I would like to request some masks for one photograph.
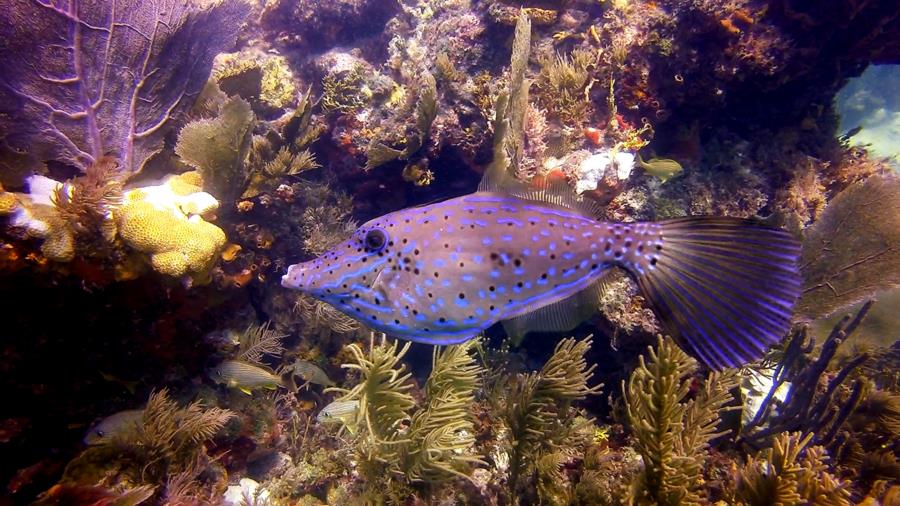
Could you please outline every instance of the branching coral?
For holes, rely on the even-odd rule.
[[[557,118],[567,126],[574,127],[579,127],[586,119],[590,104],[587,93],[594,82],[590,75],[590,71],[595,65],[596,56],[593,52],[577,49],[568,56],[564,55],[559,55],[541,60],[541,71],[535,85],[540,92],[537,96],[542,105],[552,116]]]
[[[122,203],[123,187],[117,161],[110,157],[104,157],[87,168],[84,175],[56,188],[50,197],[60,216],[67,222],[70,229],[77,234],[99,236],[111,242],[115,232],[115,228],[110,218],[113,209]]]
[[[813,359],[810,355],[815,346],[814,340],[808,337],[808,331],[805,326],[795,333],[784,349],[772,375],[772,387],[764,399],[755,418],[744,427],[743,441],[753,446],[762,446],[774,434],[801,430],[806,433],[812,433],[816,444],[830,445],[841,426],[859,402],[863,386],[862,382],[856,381],[842,401],[836,401],[837,393],[853,370],[866,360],[866,355],[859,355],[842,367],[840,371],[829,380],[822,392],[822,378],[842,342],[851,336],[862,322],[871,306],[871,302],[863,306],[854,318],[847,316],[837,324],[823,344],[817,358]],[[776,393],[783,384],[791,384],[790,389],[783,403],[776,408]]]
[[[311,185],[308,191],[323,193],[323,198],[310,199],[311,203],[303,212],[299,224],[304,236],[302,243],[304,250],[314,255],[320,255],[339,243],[347,239],[357,226],[355,221],[350,218],[352,210],[352,199],[342,192],[334,192],[324,185]],[[331,195],[332,199],[324,198]]]
[[[195,478],[203,469],[202,458],[205,454],[204,443],[214,437],[235,414],[231,411],[214,407],[205,409],[198,401],[182,407],[170,397],[166,388],[151,394],[141,417],[134,430],[122,431],[121,437],[105,438],[102,445],[90,447],[68,465],[62,482],[84,485],[95,485],[102,482],[114,484],[118,481],[124,483],[160,485],[169,477],[182,473],[189,473]]]
[[[517,173],[524,156],[524,132],[530,84],[525,78],[530,53],[531,33],[531,22],[529,17],[520,13],[516,25],[511,56],[509,81],[507,89],[499,94],[494,101],[495,116],[493,122],[494,133],[493,146],[493,164],[499,173],[505,173],[511,168]]]
[[[326,330],[339,334],[352,334],[361,328],[358,321],[342,313],[329,304],[301,293],[297,300],[294,309],[300,316],[308,332],[321,336]]]
[[[662,505],[700,504],[703,498],[701,487],[702,477],[703,455],[711,440],[720,435],[717,431],[720,410],[731,398],[729,391],[736,383],[734,373],[711,373],[693,399],[688,399],[692,381],[691,375],[696,363],[670,340],[660,337],[657,349],[649,349],[649,362],[641,356],[638,368],[633,372],[627,384],[622,385],[628,421],[635,437],[637,449],[643,458],[645,467],[636,485],[639,500]]]
[[[416,403],[411,394],[410,375],[400,361],[409,349],[409,342],[399,349],[396,341],[390,344],[383,340],[380,344],[371,344],[368,354],[355,344],[348,346],[354,362],[342,366],[360,371],[360,383],[350,389],[331,389],[344,394],[335,402],[358,402],[359,416],[345,422],[357,437],[356,444],[362,471],[368,480],[368,495],[387,495],[387,489],[378,490],[378,484],[388,484],[399,478],[401,482],[441,482],[460,477],[466,478],[472,465],[483,462],[470,452],[474,442],[474,430],[469,407],[474,401],[474,393],[479,384],[481,369],[471,354],[475,340],[441,349],[435,347],[432,372],[426,385],[424,406],[415,409]]]
[[[361,376],[360,383],[350,389],[333,389],[343,394],[339,401],[358,401],[360,415],[357,419],[358,426],[354,428],[354,432],[365,434],[361,448],[370,461],[376,458],[386,459],[396,453],[396,449],[383,444],[394,440],[398,428],[397,424],[408,417],[408,413],[416,404],[409,392],[413,385],[408,382],[411,375],[400,361],[409,349],[409,341],[398,351],[398,341],[389,344],[384,340],[378,345],[372,343],[367,354],[360,346],[354,343],[347,347],[353,358],[353,363],[345,364],[341,367],[359,371]],[[381,450],[385,450],[389,453],[385,456]]]
[[[785,432],[778,435],[773,441],[773,446],[750,459],[740,471],[737,490],[737,495],[740,501],[748,506],[813,504],[829,506],[841,506],[850,504],[849,499],[848,483],[832,475],[828,470],[828,457],[823,447],[816,446],[808,447],[812,438],[812,434],[789,433]]]
[[[247,175],[244,163],[249,149],[254,117],[249,104],[241,98],[233,97],[224,104],[216,118],[196,120],[188,124],[181,130],[175,150],[184,162],[197,169],[201,173],[204,189],[221,199],[229,201],[242,192]]]
[[[401,446],[399,468],[409,480],[418,481],[437,482],[446,481],[454,477],[469,477],[466,473],[472,464],[485,464],[477,457],[469,454],[474,443],[474,429],[469,410],[475,399],[474,394],[480,383],[481,369],[471,352],[477,340],[470,340],[462,344],[443,348],[435,347],[433,353],[432,371],[425,388],[427,404],[413,415],[408,433],[409,443]]]
[[[240,334],[238,355],[235,358],[242,361],[262,365],[262,359],[263,355],[279,355],[283,352],[284,348],[281,340],[287,335],[281,334],[270,328],[271,321],[263,324],[250,325],[244,332]]]
[[[369,101],[368,90],[365,86],[365,68],[361,65],[355,65],[348,70],[340,74],[336,73],[329,73],[323,78],[321,103],[324,111],[337,111],[343,113],[351,113],[365,106]]]
[[[565,495],[556,487],[547,487],[557,478],[559,465],[563,460],[571,457],[570,452],[580,429],[591,421],[580,418],[571,404],[590,395],[599,393],[603,385],[587,386],[596,366],[587,366],[585,355],[590,348],[591,337],[580,341],[570,338],[559,341],[553,354],[539,372],[518,376],[507,398],[507,404],[502,415],[510,431],[509,492],[514,504],[519,494],[525,477],[530,473],[537,473],[538,481],[545,483],[543,489],[546,495]]]
[[[309,146],[316,141],[324,129],[324,125],[313,122],[312,112],[314,105],[310,88],[306,93],[300,96],[298,107],[281,126],[280,130],[268,130],[265,135],[253,135],[251,141],[246,167],[249,174],[249,182],[241,197],[247,199],[265,192],[271,192],[286,176],[293,176],[305,171],[321,167]]]

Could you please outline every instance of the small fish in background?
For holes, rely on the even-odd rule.
[[[298,376],[309,383],[325,386],[334,386],[335,384],[320,367],[311,361],[303,360],[298,358],[289,369],[291,370],[294,375]]]
[[[120,386],[130,393],[130,394],[134,394],[139,383],[140,382],[136,380],[128,381],[109,373],[103,371],[99,371],[100,376],[103,380]]]
[[[651,158],[645,162],[638,153],[636,160],[639,166],[643,168],[647,173],[658,178],[664,183],[670,179],[678,176],[683,172],[683,168],[680,163],[673,159],[661,158]]]
[[[118,412],[108,416],[92,427],[84,436],[83,441],[86,444],[92,446],[108,444],[115,439],[126,439],[140,429],[144,412],[143,408],[134,410],[126,410]]]
[[[251,396],[254,390],[263,389],[274,390],[281,386],[285,386],[284,381],[280,377],[261,367],[237,360],[227,360],[209,371],[210,378],[217,383],[226,385],[231,388],[235,388]]]
[[[346,427],[351,434],[355,433],[355,426],[359,412],[359,400],[353,400],[351,401],[333,401],[322,409],[315,419],[321,424],[328,425],[340,424],[342,427]]]

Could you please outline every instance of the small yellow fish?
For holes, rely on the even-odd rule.
[[[105,418],[91,428],[84,436],[83,441],[85,444],[93,446],[107,444],[116,439],[124,439],[135,433],[141,427],[144,409],[137,409],[135,410],[126,410],[115,413]]]
[[[670,179],[679,175],[683,172],[683,168],[677,160],[662,158],[652,158],[646,162],[638,155],[636,159],[639,166],[643,168],[647,173],[659,178],[664,183]]]
[[[332,402],[323,408],[315,419],[322,424],[341,424],[342,427],[346,427],[351,434],[355,433],[355,427],[358,419],[359,411],[359,400],[353,400],[351,401],[336,401]]]
[[[116,384],[122,387],[130,393],[134,394],[139,383],[140,382],[136,380],[132,381],[128,381],[114,375],[102,371],[98,371],[100,375],[105,381]]]
[[[210,371],[209,376],[217,383],[224,384],[232,388],[236,388],[250,396],[253,390],[262,388],[273,390],[280,386],[284,386],[282,379],[264,368],[237,360],[227,360]]]

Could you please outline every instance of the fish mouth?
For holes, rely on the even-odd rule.
[[[307,291],[309,287],[304,287],[304,279],[305,269],[302,264],[294,264],[289,266],[286,273],[281,277],[281,285],[286,288],[295,289],[303,291]]]

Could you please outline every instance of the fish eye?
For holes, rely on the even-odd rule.
[[[97,436],[102,437],[103,437],[106,435],[104,431],[102,430],[96,430],[95,432]]]
[[[387,242],[387,235],[382,229],[373,229],[368,231],[364,239],[364,241],[366,248],[374,252],[382,251]]]

